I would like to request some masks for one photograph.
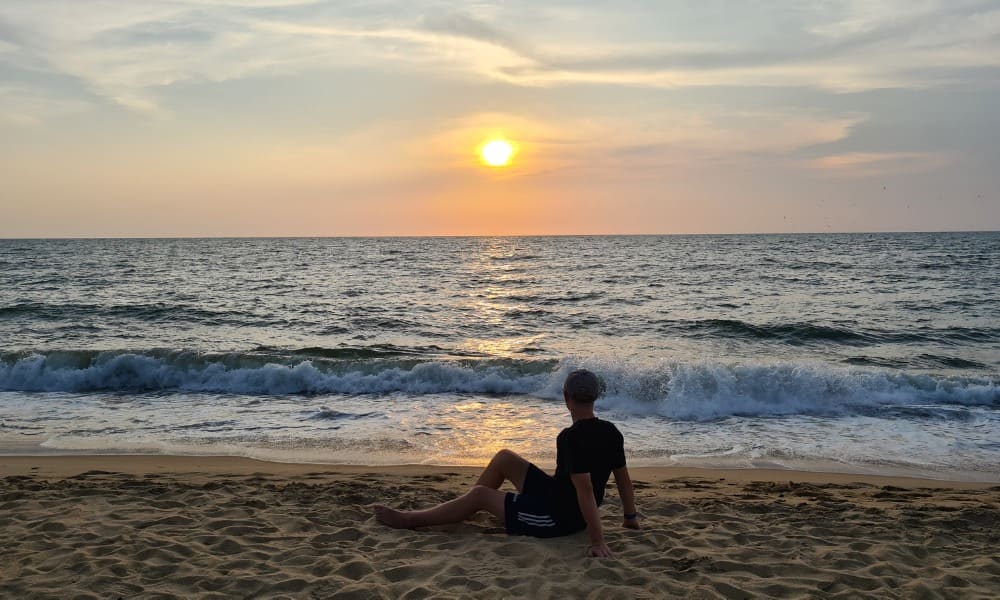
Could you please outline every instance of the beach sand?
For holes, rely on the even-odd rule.
[[[607,541],[617,556],[613,559],[585,558],[586,533],[547,541],[504,535],[499,523],[486,513],[465,524],[416,531],[394,530],[376,523],[366,505],[374,500],[405,508],[424,507],[462,493],[475,479],[478,469],[454,467],[364,467],[267,463],[240,458],[119,456],[0,457],[0,528],[3,552],[0,564],[0,598],[280,598],[735,598],[758,597],[849,598],[1000,598],[1000,485],[798,472],[642,468],[632,469],[644,530],[634,532],[620,527],[620,504],[612,486],[602,511]]]

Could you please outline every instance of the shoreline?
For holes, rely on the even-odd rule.
[[[152,474],[184,474],[198,480],[215,475],[265,475],[293,478],[311,475],[345,476],[367,474],[406,477],[422,477],[446,471],[471,477],[481,472],[482,466],[424,464],[368,465],[325,463],[281,462],[234,456],[126,454],[86,454],[0,455],[0,477],[17,476],[36,476],[48,479],[62,479],[92,471],[102,471],[136,476]],[[759,468],[723,468],[680,466],[629,466],[631,478],[659,481],[681,478],[696,478],[744,483],[755,482],[790,482],[816,484],[857,484],[916,488],[987,489],[1000,486],[1000,482],[951,480],[906,476]]]

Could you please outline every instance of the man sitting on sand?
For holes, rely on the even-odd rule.
[[[504,521],[507,534],[546,537],[565,536],[587,528],[590,538],[589,555],[603,557],[613,555],[604,540],[598,508],[601,504],[610,474],[614,474],[624,511],[624,527],[638,529],[633,487],[627,469],[622,435],[613,424],[594,417],[594,403],[600,392],[599,379],[589,370],[576,370],[569,374],[563,386],[564,400],[574,423],[557,436],[557,465],[555,475],[550,476],[512,451],[502,450],[495,455],[472,489],[463,496],[428,509],[415,511],[400,511],[381,505],[373,505],[376,519],[393,528],[411,528],[460,522],[482,509],[488,511]],[[519,490],[505,493],[498,490],[506,478]]]

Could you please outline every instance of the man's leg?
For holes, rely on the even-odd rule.
[[[462,521],[480,510],[486,510],[503,520],[505,516],[504,504],[506,493],[484,486],[476,485],[465,495],[432,508],[418,511],[400,511],[381,505],[373,505],[376,518],[385,525],[396,528],[407,528],[454,523]]]
[[[490,462],[477,481],[477,485],[484,486],[498,490],[505,480],[510,480],[519,491],[523,491],[524,482],[530,463],[514,452],[504,449],[497,453]]]

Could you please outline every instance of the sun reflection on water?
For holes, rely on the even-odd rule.
[[[524,336],[516,336],[497,339],[470,338],[465,340],[461,350],[468,352],[509,359],[516,358],[524,358],[525,353],[531,353],[533,348],[538,347],[547,336],[543,334]]]
[[[497,452],[505,448],[513,450],[531,460],[546,464],[552,462],[554,455],[554,440],[560,428],[565,425],[558,412],[545,407],[541,407],[507,401],[500,398],[488,398],[462,402],[436,414],[428,425],[448,428],[448,434],[440,436],[440,440],[428,439],[439,461],[460,465],[464,464],[483,465]]]

